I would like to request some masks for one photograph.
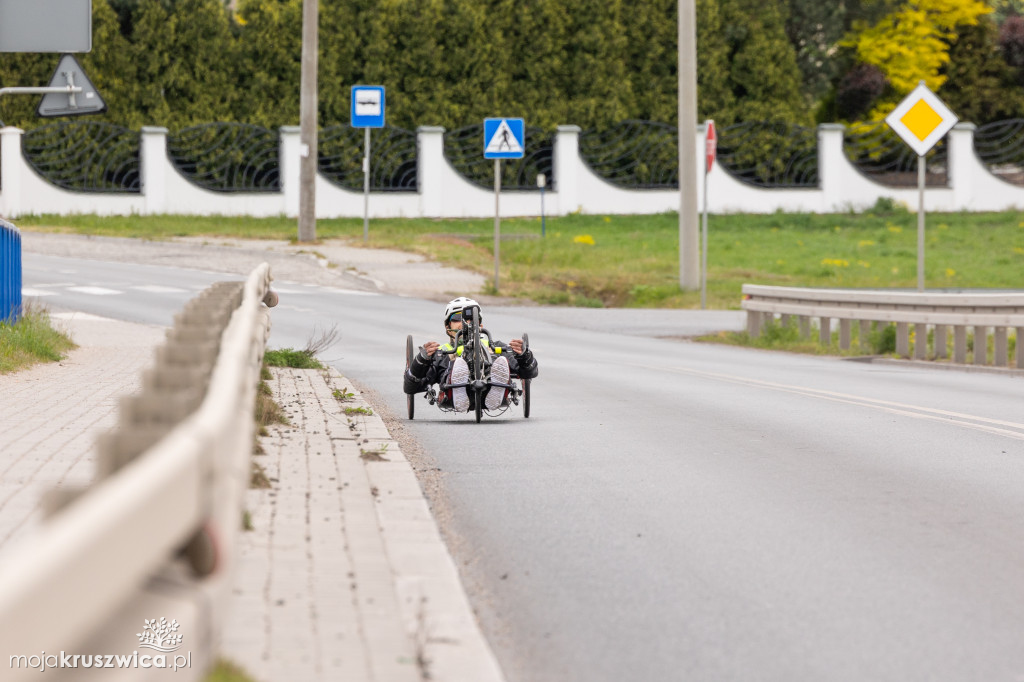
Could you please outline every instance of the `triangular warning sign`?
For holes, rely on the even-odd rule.
[[[485,153],[490,154],[503,152],[521,154],[524,152],[522,145],[512,131],[506,120],[502,119],[493,135],[485,148]]]
[[[54,88],[66,88],[70,85],[77,88],[83,88],[81,92],[69,93],[65,92],[49,93],[43,96],[37,109],[37,115],[41,117],[53,117],[104,113],[108,108],[78,62],[71,54],[64,54],[48,86]]]

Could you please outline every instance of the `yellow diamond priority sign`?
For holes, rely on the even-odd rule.
[[[922,81],[885,119],[887,124],[920,156],[924,155],[959,121],[955,115]]]

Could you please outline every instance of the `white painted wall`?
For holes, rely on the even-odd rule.
[[[50,185],[30,168],[21,154],[21,130],[10,127],[0,129],[0,216],[12,218],[33,213],[121,215],[144,214],[298,216],[300,133],[297,127],[281,127],[280,160],[282,190],[274,193],[221,193],[202,189],[181,176],[167,157],[167,129],[143,127],[141,150],[142,194],[75,193]],[[712,213],[837,212],[866,209],[885,196],[917,209],[917,188],[893,188],[878,184],[857,170],[843,153],[843,126],[828,123],[818,128],[820,187],[808,189],[766,189],[743,184],[717,163],[708,178],[708,204]],[[494,216],[494,191],[476,186],[459,175],[446,160],[443,149],[443,127],[418,128],[418,192],[371,192],[369,205],[370,217],[420,217],[453,218]],[[651,214],[678,210],[678,192],[670,190],[625,190],[598,177],[579,156],[580,127],[559,126],[554,142],[554,189],[545,193],[545,210],[550,215],[563,215],[577,211],[590,214]],[[1011,185],[990,174],[973,151],[974,125],[958,124],[949,134],[949,187],[926,190],[927,211],[1024,209],[1024,187]],[[316,205],[318,217],[363,217],[363,192],[345,190],[318,176]],[[503,191],[500,198],[501,216],[534,216],[540,214],[540,197],[537,191]],[[703,149],[703,128],[695,129],[699,149]],[[697,160],[699,172],[703,170],[703,157]]]

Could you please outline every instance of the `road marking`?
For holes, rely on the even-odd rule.
[[[22,297],[37,297],[50,296],[57,295],[57,292],[25,287],[22,287]]]
[[[93,286],[77,286],[75,287],[69,287],[68,290],[80,293],[95,295],[117,295],[122,293],[121,291],[113,290],[101,287]]]
[[[1024,424],[957,412],[853,395],[837,392],[766,381],[731,375],[682,368],[635,364],[631,366],[662,372],[666,371],[800,395],[880,410],[888,413],[960,426],[1020,440],[1024,440]]]
[[[130,287],[131,289],[150,293],[162,294],[165,293],[186,293],[187,290],[175,287],[156,285],[140,285]]]
[[[113,322],[113,319],[81,312],[60,312],[58,313],[50,313],[50,317],[54,319],[84,321],[94,321]]]

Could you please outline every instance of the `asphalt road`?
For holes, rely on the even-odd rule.
[[[642,316],[620,311],[576,313],[524,308],[484,309],[485,325],[504,341],[527,330],[541,366],[529,421],[517,414],[476,424],[471,417],[443,415],[420,401],[408,430],[443,472],[442,504],[457,560],[491,644],[512,681],[729,680],[1024,680],[1024,422],[1021,378],[770,353],[654,338],[650,334],[682,335],[691,330],[684,316]],[[271,346],[302,346],[315,327],[338,325],[342,341],[324,356],[346,374],[377,391],[396,414],[406,410],[400,387],[406,333],[421,342],[441,334],[438,303],[283,283]],[[25,284],[56,306],[130,320],[163,324],[199,289],[222,276],[194,271],[25,255]],[[82,286],[118,292],[72,291]]]

